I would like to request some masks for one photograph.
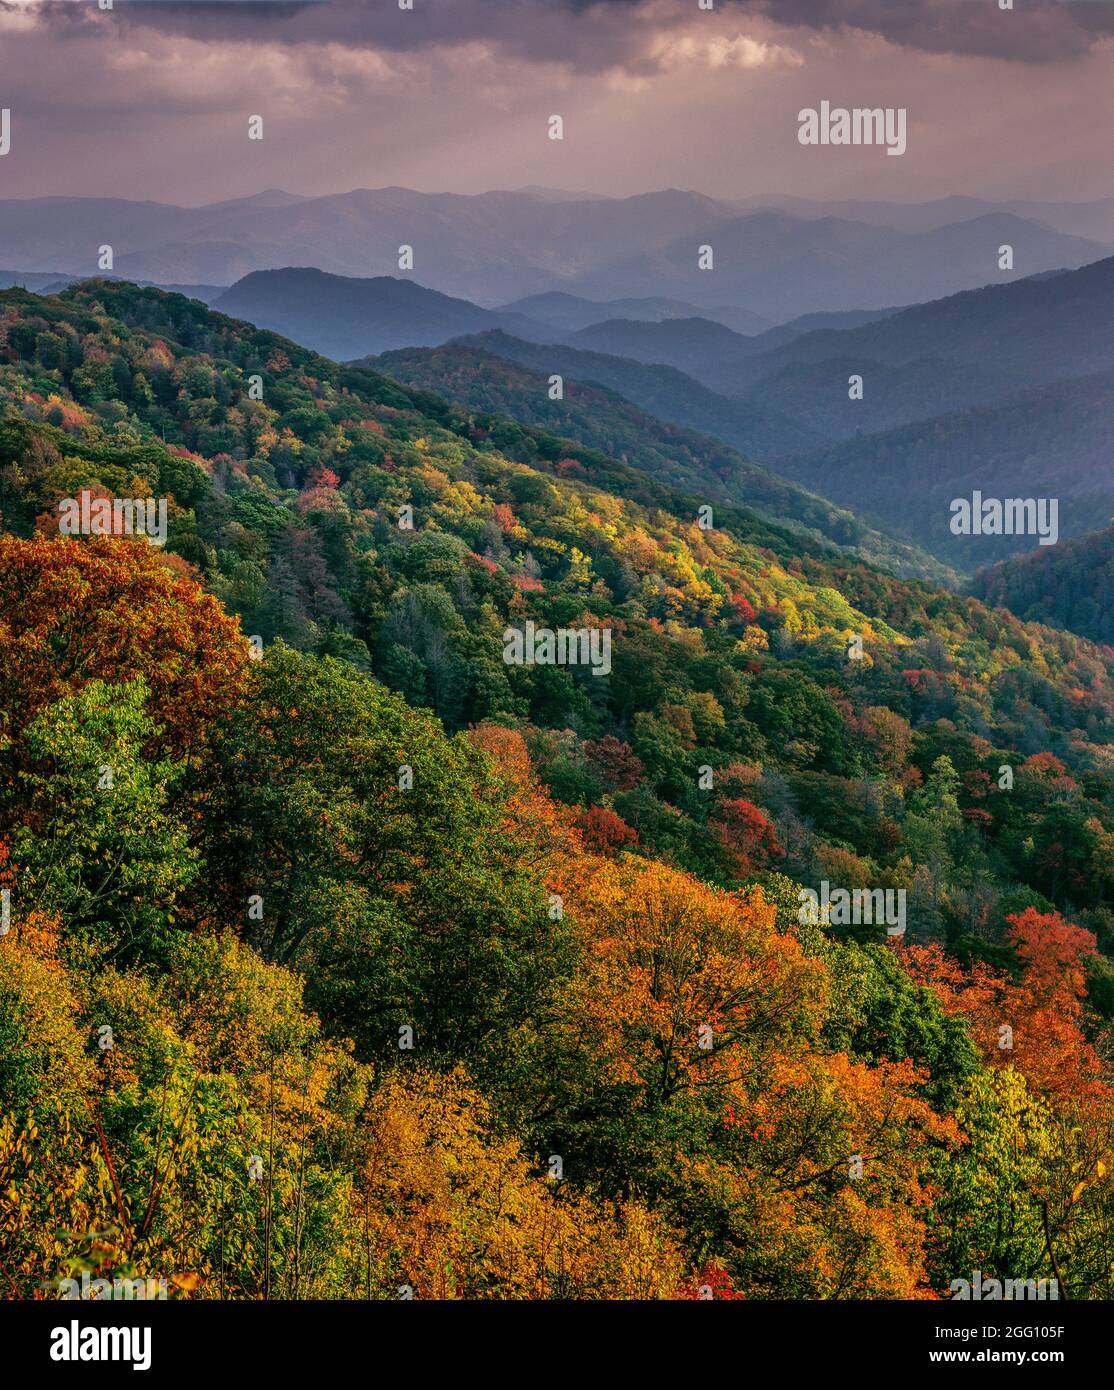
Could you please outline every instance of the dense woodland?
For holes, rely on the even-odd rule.
[[[365,363],[399,381],[441,394],[480,413],[505,416],[578,441],[708,502],[742,504],[779,524],[834,543],[897,574],[958,587],[958,574],[926,552],[867,526],[861,517],[754,463],[717,437],[657,418],[596,381],[592,374],[600,361],[638,370],[638,364],[591,354],[572,355],[571,371],[589,373],[588,378],[563,380],[560,400],[550,399],[549,373],[475,347],[453,344],[440,347],[397,350]],[[550,351],[565,366],[564,349],[535,348],[536,360],[542,364]],[[716,398],[693,382],[689,390],[711,400]],[[649,368],[644,370],[668,375],[668,368]],[[505,335],[491,335],[491,341],[506,342]]]
[[[978,572],[972,590],[985,602],[1004,606],[1028,619],[1077,632],[1094,641],[1114,647],[1114,523],[1104,529],[1048,549],[1041,548]]]
[[[560,435],[330,361],[173,294],[89,281],[55,298],[0,293],[0,877],[10,893],[11,929],[0,942],[0,1281],[10,1297],[49,1297],[74,1270],[164,1278],[179,1297],[666,1298],[929,1298],[972,1274],[1059,1279],[1070,1298],[1114,1297],[1114,1077],[1114,652],[883,569],[726,502],[700,527],[703,496]],[[57,504],[86,487],[98,496],[171,498],[169,540],[59,537]],[[503,629],[524,622],[611,629],[613,671],[504,664]],[[800,886],[905,889],[908,933],[799,921]]]

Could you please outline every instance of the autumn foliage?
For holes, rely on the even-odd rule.
[[[164,1276],[177,1298],[526,1299],[928,1299],[971,1273],[1058,1278],[1070,1298],[1112,1298],[1114,1115],[1110,1092],[1114,1001],[1114,663],[1106,650],[880,568],[726,502],[705,531],[680,483],[525,421],[430,396],[355,363],[342,366],[161,291],[99,281],[51,297],[3,290],[0,365],[0,879],[11,918],[0,938],[0,1286],[10,1298],[54,1297],[67,1270]],[[86,487],[98,494],[169,497],[168,542],[57,536],[56,503]],[[504,660],[507,624],[606,631],[612,668]],[[801,889],[902,893],[907,934],[890,940],[877,923],[802,922]],[[246,381],[265,370],[265,400],[249,397]]]

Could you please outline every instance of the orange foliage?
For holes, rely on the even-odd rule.
[[[1082,1035],[1083,1003],[1086,992],[1086,957],[1097,954],[1094,934],[1067,923],[1059,913],[1042,914],[1029,908],[1010,917],[1007,937],[1023,969],[1016,983],[979,961],[967,968],[945,954],[939,946],[905,948],[900,955],[914,979],[933,988],[947,1012],[966,1016],[987,1063],[1018,1068],[1034,1088],[1050,1097],[1112,1097],[1111,1087],[1101,1079],[1102,1067],[1097,1051]]]
[[[759,889],[748,898],[717,891],[663,864],[627,858],[597,863],[571,890],[569,902],[586,953],[585,977],[578,987],[571,1029],[598,1068],[593,1085],[618,1087],[626,1105],[651,1114],[670,1106],[706,1105],[721,1116],[719,1144],[686,1162],[683,1181],[696,1208],[706,1201],[722,1211],[731,1231],[724,1253],[740,1252],[752,1270],[767,1265],[805,1297],[924,1297],[923,1240],[932,1147],[960,1141],[954,1121],[938,1117],[917,1093],[925,1075],[908,1061],[871,1066],[812,1048],[827,1008],[827,973],[792,937],[776,932],[774,912]],[[851,1177],[854,1156],[862,1160],[862,1178]],[[679,1295],[693,1297],[691,1283]]]
[[[574,863],[583,855],[581,841],[573,825],[573,812],[553,802],[536,779],[525,743],[520,733],[496,724],[484,723],[470,729],[467,736],[471,743],[488,754],[497,765],[510,791],[507,806],[509,827],[520,840],[524,860],[552,881],[557,874],[559,865]]]
[[[17,733],[44,707],[93,679],[122,682],[143,675],[149,686],[151,715],[167,729],[160,745],[184,757],[203,744],[206,729],[227,718],[240,693],[249,655],[237,623],[192,580],[176,577],[149,547],[98,536],[86,541],[36,538],[26,541],[3,535],[0,539],[0,708],[7,712],[9,733]]]
[[[741,878],[769,865],[773,859],[784,855],[784,850],[777,840],[773,827],[761,810],[747,799],[721,800],[709,822],[730,856],[734,873]]]
[[[742,1045],[772,1040],[795,1026],[807,1032],[807,1018],[817,1018],[823,991],[821,966],[806,959],[796,941],[774,931],[775,910],[757,893],[748,899],[709,888],[687,874],[658,863],[628,859],[600,862],[569,886],[568,901],[585,938],[586,964],[582,1024],[619,1079],[644,1086],[648,1104],[690,1087],[721,1084],[741,1066]]]

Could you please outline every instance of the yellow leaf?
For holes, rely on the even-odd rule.
[[[183,1272],[171,1275],[171,1282],[180,1288],[188,1292],[192,1291],[197,1288],[200,1283],[200,1276],[194,1272]]]
[[[1077,1202],[1079,1199],[1085,1186],[1085,1181],[1081,1181],[1073,1188],[1071,1199],[1073,1203]]]
[[[1096,1170],[1097,1176],[1101,1178],[1105,1176],[1106,1170],[1105,1164],[1100,1160],[1096,1162]]]

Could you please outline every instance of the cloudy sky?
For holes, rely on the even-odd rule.
[[[0,104],[11,110],[11,150],[0,162],[0,198],[79,193],[198,204],[279,187],[306,195],[396,184],[431,191],[473,192],[538,184],[614,195],[677,186],[728,198],[768,193],[919,200],[948,194],[1084,199],[1114,195],[1110,148],[1114,103],[1114,0],[1016,0],[1004,11],[997,0],[716,0],[709,12],[693,0],[414,0],[410,11],[389,0],[271,3],[267,0],[116,0],[110,12],[93,0],[0,0]],[[908,108],[908,153],[892,159],[876,148],[809,149],[797,143],[797,111],[826,99],[834,105]],[[546,119],[557,112],[565,121],[564,142],[546,139]],[[247,139],[252,115],[263,116],[264,140]]]

